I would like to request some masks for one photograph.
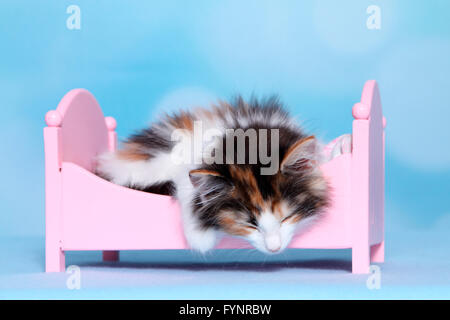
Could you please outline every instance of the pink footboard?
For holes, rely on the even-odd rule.
[[[116,145],[115,120],[109,117],[105,118],[95,98],[86,90],[76,89],[69,92],[62,100],[56,110],[47,112],[46,121],[48,126],[44,130],[46,169],[46,272],[63,271],[65,267],[64,252],[72,250],[104,250],[103,260],[118,260],[118,250],[183,249],[188,249],[183,233],[179,205],[172,197],[141,192],[115,185],[93,174],[96,156],[106,150],[114,150]],[[384,262],[384,137],[381,104],[376,81],[368,81],[364,87],[361,102],[353,106],[353,148],[351,153],[344,154],[323,165],[322,169],[333,190],[331,207],[315,225],[293,238],[290,248],[339,249],[352,248],[353,273],[368,273],[370,262]],[[225,236],[217,245],[218,249],[240,248],[251,247],[243,240]]]

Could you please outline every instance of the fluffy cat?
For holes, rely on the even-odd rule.
[[[251,99],[248,103],[239,97],[230,102],[221,101],[209,109],[197,109],[164,116],[160,121],[128,138],[117,152],[104,154],[100,157],[97,170],[99,175],[117,184],[145,191],[173,195],[180,202],[185,236],[191,248],[205,253],[214,247],[220,234],[224,233],[244,238],[256,248],[265,253],[277,253],[286,248],[294,235],[300,228],[313,220],[329,204],[329,192],[327,184],[318,167],[320,160],[320,151],[315,136],[308,136],[293,120],[276,97],[263,100]],[[240,145],[232,144],[239,140],[235,132],[244,133],[244,143]],[[209,134],[200,136],[195,132],[200,127]]]

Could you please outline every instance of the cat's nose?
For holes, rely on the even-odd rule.
[[[279,233],[273,233],[265,236],[265,245],[268,251],[273,252],[273,253],[278,252],[281,248],[281,238]]]

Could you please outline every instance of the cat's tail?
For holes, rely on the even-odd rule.
[[[107,152],[100,155],[97,159],[97,163],[96,174],[116,184],[143,190],[152,186],[166,183],[172,181],[178,167],[173,164],[170,153],[162,152],[156,155],[152,156],[138,158],[134,157],[130,157],[122,150],[114,152]]]

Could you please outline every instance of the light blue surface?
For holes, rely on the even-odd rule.
[[[448,18],[450,2],[356,0],[350,1],[198,1],[194,3],[183,1],[7,1],[0,2],[0,92],[1,102],[0,133],[2,139],[0,203],[0,297],[107,298],[307,298],[412,298],[449,297],[450,189],[450,130],[448,126],[450,115],[450,22]],[[123,137],[152,120],[159,111],[205,103],[217,97],[226,98],[239,91],[245,95],[279,93],[291,111],[311,131],[326,140],[351,130],[351,107],[359,98],[364,81],[372,78],[379,81],[385,115],[388,121],[386,163],[387,262],[382,267],[382,289],[375,291],[366,289],[365,277],[348,274],[349,252],[298,251],[273,258],[282,261],[278,264],[235,266],[236,261],[252,262],[268,259],[258,254],[217,253],[205,258],[193,258],[188,252],[123,253],[125,262],[116,267],[91,264],[99,260],[99,254],[68,254],[68,264],[80,264],[83,273],[82,290],[72,291],[65,287],[66,275],[43,275],[44,195],[43,146],[42,133],[44,115],[72,88],[83,87],[94,93],[105,113],[118,119],[118,136]],[[73,3],[81,8],[81,30],[68,30],[66,8]],[[373,3],[381,8],[381,30],[368,30],[366,8]],[[204,262],[220,266],[177,268],[168,266],[178,261]],[[297,261],[296,267],[283,267],[288,258]],[[151,263],[162,259],[165,264],[153,269]]]
[[[450,299],[450,251],[448,247],[448,230],[450,223],[449,219],[428,230],[390,230],[387,237],[387,262],[380,265],[380,289],[369,289],[366,284],[369,276],[351,274],[350,250],[288,250],[278,256],[267,257],[257,252],[248,250],[238,252],[237,250],[214,252],[205,257],[187,251],[156,251],[122,252],[120,263],[102,263],[100,252],[68,253],[66,264],[80,266],[80,289],[70,289],[66,284],[72,274],[60,273],[44,274],[44,239],[35,237],[11,239],[1,239],[0,255],[9,259],[2,267],[0,274],[0,298],[63,299],[93,298],[98,299],[308,299]]]

